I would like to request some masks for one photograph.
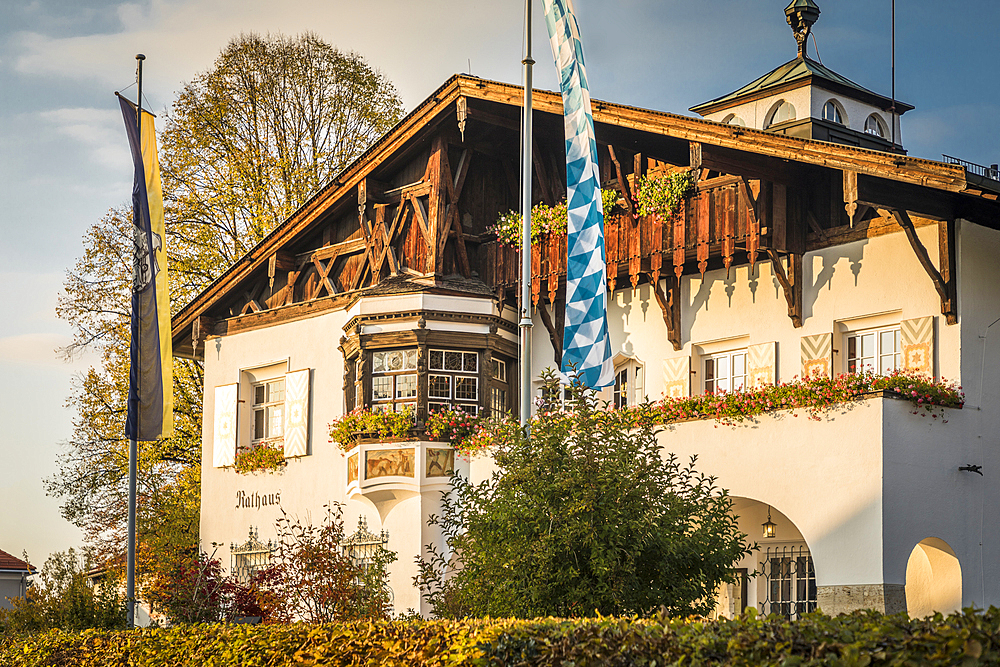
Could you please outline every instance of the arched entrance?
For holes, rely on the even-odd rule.
[[[815,610],[817,605],[817,592],[815,570],[812,557],[805,539],[793,522],[778,509],[756,500],[743,497],[733,497],[733,514],[737,516],[740,530],[748,535],[749,542],[758,544],[759,549],[742,559],[735,567],[740,575],[737,584],[725,584],[719,589],[715,616],[736,617],[748,607],[754,607],[762,614],[775,614],[792,619]],[[770,523],[770,537],[765,536],[765,523]]]
[[[943,540],[936,538],[926,538],[915,546],[908,559],[906,570],[905,591],[908,615],[913,618],[920,618],[939,612],[945,614],[962,609],[962,575],[960,563],[953,549]]]

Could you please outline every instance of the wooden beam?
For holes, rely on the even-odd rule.
[[[614,165],[618,183],[630,215],[635,219],[637,215],[635,208],[635,204],[629,184],[623,174],[621,166],[615,152],[614,147],[609,144],[608,148],[611,159]]]
[[[544,327],[548,333],[554,354],[554,361],[559,368],[562,360],[562,341],[557,332],[547,308],[543,302],[538,302],[537,309]]]
[[[788,308],[788,315],[792,321],[793,327],[798,328],[802,326],[802,255],[789,254],[789,271],[787,275],[779,255],[774,249],[768,248],[766,252],[771,262],[775,276],[783,290]]]
[[[194,319],[192,326],[192,355],[197,356],[197,351],[199,346],[207,337],[214,332],[215,321],[213,318],[203,315]]]
[[[667,275],[665,281],[668,287],[666,294],[660,286],[658,280],[651,281],[654,297],[661,311],[667,331],[667,339],[672,344],[675,351],[680,351],[682,347],[680,336],[680,307],[679,288],[680,282],[676,276]]]
[[[702,168],[703,160],[702,143],[691,141],[689,144],[689,166],[691,170],[699,170]]]
[[[938,222],[939,242],[939,263],[941,276],[946,288],[948,298],[942,301],[942,313],[946,318],[946,322],[950,325],[957,324],[957,304],[956,257],[955,237],[956,233],[954,220]]]
[[[893,215],[897,222],[903,229],[912,248],[917,256],[918,260],[930,278],[941,300],[943,313],[953,312],[957,316],[954,312],[954,301],[948,286],[938,269],[933,266],[926,249],[918,238],[912,221],[906,211],[892,210]],[[949,257],[949,274],[951,271],[951,257]]]
[[[343,255],[354,254],[364,251],[366,246],[363,237],[350,240],[295,255],[295,264],[292,268],[297,268],[312,262],[314,258],[322,260],[330,259]]]
[[[444,178],[444,167],[446,163],[448,143],[443,136],[439,135],[434,138],[424,177],[431,185],[431,190],[428,196],[428,209],[427,226],[429,238],[427,272],[440,273],[443,262],[443,254],[439,250],[438,238],[447,234],[447,186],[451,184],[450,177]]]
[[[940,192],[917,186],[869,176],[859,175],[857,179],[857,201],[874,207],[906,211],[911,214],[943,221],[957,218],[954,202],[955,198],[960,196]]]

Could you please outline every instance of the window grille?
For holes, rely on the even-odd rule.
[[[248,584],[255,575],[269,566],[272,553],[276,546],[273,541],[263,542],[259,540],[257,528],[250,526],[248,540],[244,543],[239,545],[232,543],[230,548],[231,558],[231,574],[242,584]]]
[[[418,376],[416,372],[417,368],[417,349],[407,349],[374,351],[372,355],[371,399],[373,411],[395,411],[414,410],[416,406]]]
[[[900,327],[889,328],[855,333],[847,335],[847,369],[849,373],[870,372],[886,375],[901,367]]]
[[[432,413],[450,409],[461,410],[474,415],[478,414],[480,397],[479,378],[479,352],[470,351],[433,349],[429,351],[428,408]],[[490,371],[496,371],[495,365]]]
[[[705,360],[704,369],[705,393],[729,393],[743,390],[746,382],[746,349],[713,355]]]
[[[359,517],[357,531],[340,542],[344,555],[349,557],[354,565],[363,568],[368,568],[374,563],[376,555],[385,548],[388,542],[388,532],[383,530],[378,534],[373,533],[369,530],[366,518]],[[393,590],[387,584],[383,586],[391,604],[394,599]],[[355,585],[360,585],[361,581],[356,581]]]
[[[803,546],[784,546],[782,547],[769,547],[760,566],[763,582],[764,595],[760,607],[762,614],[776,614],[790,620],[798,620],[802,615],[817,610],[817,589],[813,561],[807,548]]]
[[[253,417],[252,445],[256,446],[266,442],[278,443],[282,440],[284,419],[285,380],[282,378],[253,385],[252,391],[253,401],[252,409]]]

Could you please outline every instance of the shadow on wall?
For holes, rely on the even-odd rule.
[[[905,588],[907,611],[911,618],[922,618],[937,612],[945,614],[962,609],[962,575],[960,562],[952,548],[942,540],[934,537],[924,539],[914,547],[907,562]]]
[[[813,298],[804,298],[803,309],[803,320],[808,319],[812,315],[814,302],[822,289],[832,290],[832,279],[837,270],[837,265],[845,258],[849,263],[849,267],[854,279],[854,287],[857,287],[864,254],[864,249],[869,240],[863,240],[858,242],[827,248],[822,253],[808,258],[803,264],[803,282],[806,287],[805,293]],[[816,267],[817,262],[821,265],[817,272]]]

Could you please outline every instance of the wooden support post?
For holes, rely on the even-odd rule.
[[[554,360],[558,368],[561,365],[562,351],[562,340],[558,333],[546,306],[544,303],[538,303],[537,310],[543,325],[548,333],[554,354]]]
[[[911,246],[917,256],[918,260],[931,279],[942,303],[942,312],[947,316],[950,311],[953,317],[957,318],[957,311],[954,307],[954,299],[951,292],[942,275],[933,265],[925,248],[917,236],[913,224],[905,210],[892,210],[893,215],[898,224],[902,227]],[[953,273],[954,268],[953,264],[954,256],[951,249],[948,259],[948,265],[949,274]],[[949,324],[956,323],[949,320]]]
[[[787,275],[779,255],[774,249],[768,248],[766,252],[771,261],[775,276],[783,290],[788,308],[788,314],[793,323],[793,327],[798,328],[802,326],[802,256],[795,254],[788,255],[789,261],[789,270]]]
[[[693,142],[689,142],[689,168],[692,170],[699,170],[702,168],[703,158],[702,143],[691,141]]]
[[[196,357],[198,348],[200,343],[204,342],[208,335],[212,333],[215,325],[214,319],[210,317],[202,315],[195,318],[192,324],[192,355]]]
[[[431,152],[423,180],[430,182],[430,188],[427,221],[428,237],[429,235],[427,273],[436,273],[440,271],[443,263],[443,254],[440,250],[443,246],[439,241],[443,230],[446,230],[447,196],[447,185],[443,180],[443,167],[446,159],[447,143],[444,137],[438,135],[433,141]]]
[[[941,277],[945,284],[948,298],[942,301],[942,312],[945,316],[947,324],[952,325],[957,323],[957,293],[955,275],[956,264],[955,243],[955,220],[946,220],[938,223],[939,237],[939,261]]]
[[[653,293],[656,301],[661,310],[667,331],[667,339],[672,344],[675,351],[681,350],[682,346],[680,338],[680,280],[675,276],[667,275],[665,279],[667,286],[666,292],[661,288],[658,281],[652,281]]]
[[[614,166],[618,183],[629,212],[633,219],[637,218],[637,213],[634,200],[631,189],[627,180],[624,175],[620,164],[613,147],[609,144],[608,148],[611,159]]]

